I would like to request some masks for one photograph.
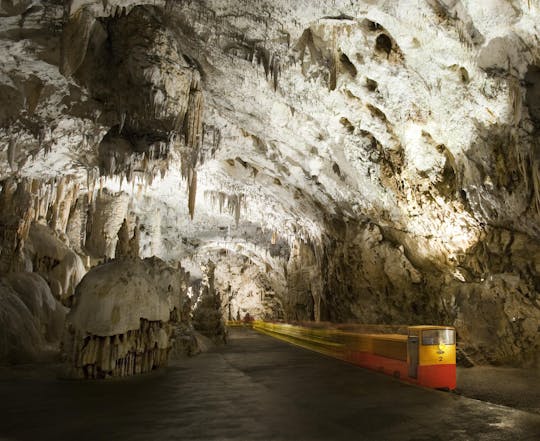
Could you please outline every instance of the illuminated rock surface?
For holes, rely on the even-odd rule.
[[[463,356],[475,362],[539,366],[540,318],[540,57],[538,51],[540,5],[534,0],[323,1],[209,0],[192,2],[120,0],[77,0],[69,1],[2,1],[0,8],[0,205],[0,271],[5,272],[33,271],[42,275],[54,296],[69,306],[74,289],[85,271],[117,255],[142,258],[154,256],[191,273],[189,292],[196,305],[209,259],[215,266],[215,288],[221,297],[223,319],[251,314],[257,317],[373,323],[443,323],[457,326]]]
[[[63,344],[63,349],[72,370],[72,375],[83,378],[105,378],[111,376],[126,376],[148,372],[166,365],[169,354],[174,344],[175,327],[181,322],[189,323],[189,317],[183,316],[187,288],[184,272],[180,269],[173,268],[156,258],[142,260],[137,258],[122,260],[115,260],[97,267],[88,272],[76,289],[73,305],[67,317],[67,330]]]

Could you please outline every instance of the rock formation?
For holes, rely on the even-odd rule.
[[[214,284],[215,270],[215,265],[210,259],[203,267],[204,275],[200,285],[200,290],[193,313],[193,324],[195,329],[207,337],[212,339],[216,342],[221,343],[226,343],[226,331],[221,308],[221,302],[219,294],[216,292]]]
[[[66,310],[53,296],[49,287],[43,278],[34,273],[26,272],[22,273],[12,273],[0,278],[0,359],[5,362],[14,363],[42,361],[47,356],[47,352],[54,353],[62,335]]]
[[[38,0],[1,2],[0,16],[0,272],[34,271],[44,276],[53,294],[67,304],[83,272],[117,256],[157,257],[190,270],[194,293],[210,258],[216,266],[214,283],[222,319],[248,312],[258,317],[399,324],[440,323],[457,325],[460,347],[472,361],[533,366],[540,364],[540,148],[537,140],[540,127],[540,55],[538,50],[540,6],[537,1],[509,0],[470,1],[422,0],[417,2],[322,0],[199,1],[79,0],[64,3]]]
[[[189,317],[182,316],[187,287],[184,272],[180,269],[173,269],[157,258],[143,260],[135,258],[115,260],[96,267],[88,272],[76,289],[73,305],[67,317],[67,331],[63,344],[63,350],[71,370],[71,375],[81,378],[106,378],[112,376],[126,376],[148,372],[167,364],[169,353],[175,342],[173,338],[176,324],[183,322],[189,323]]]

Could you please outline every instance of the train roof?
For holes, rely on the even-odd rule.
[[[414,326],[409,326],[408,329],[420,330],[424,330],[443,329],[449,329],[454,330],[455,328],[451,326],[437,325],[416,325]]]

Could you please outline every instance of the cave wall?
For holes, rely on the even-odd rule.
[[[539,344],[538,331],[540,323],[540,298],[538,292],[538,263],[540,248],[527,234],[501,229],[486,227],[475,245],[453,265],[441,266],[438,260],[433,263],[422,256],[421,242],[416,240],[400,241],[400,234],[368,222],[359,226],[350,224],[339,237],[334,237],[321,249],[322,257],[320,267],[301,266],[306,259],[292,253],[291,260],[296,261],[296,267],[290,263],[289,279],[307,281],[322,274],[323,284],[322,319],[337,322],[346,322],[401,325],[427,323],[456,325],[461,355],[473,362],[520,366],[537,366]],[[312,305],[312,299],[304,299],[301,305]]]
[[[258,320],[278,320],[284,318],[284,310],[283,303],[290,300],[290,290],[281,267],[275,268],[268,263],[258,264],[246,256],[224,252],[218,255],[215,273],[215,285],[221,299],[221,310],[225,320],[233,320],[244,319],[246,315]]]

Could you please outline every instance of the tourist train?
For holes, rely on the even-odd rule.
[[[454,327],[425,325],[406,327],[406,334],[390,334],[377,332],[382,327],[370,326],[366,327],[350,325],[323,325],[314,323],[291,324],[254,321],[253,328],[264,333],[299,346],[367,368],[381,372],[411,383],[432,388],[451,390],[456,389],[456,336]],[[368,328],[369,332],[360,331]]]

